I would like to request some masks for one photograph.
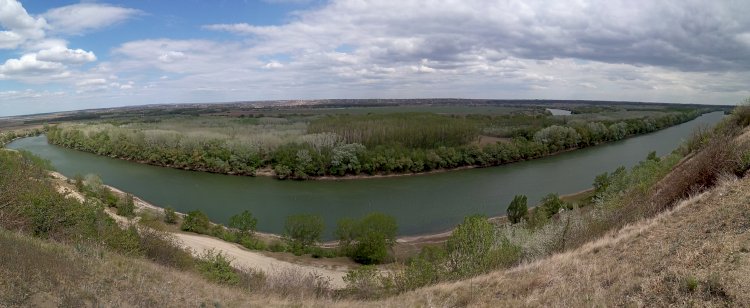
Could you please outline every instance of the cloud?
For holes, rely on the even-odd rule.
[[[37,53],[37,59],[44,61],[79,64],[83,63],[96,61],[96,57],[94,53],[90,51],[85,51],[81,49],[69,49],[65,47],[61,46],[58,46],[42,50]]]
[[[0,65],[0,75],[6,76],[8,77],[34,75],[46,74],[64,71],[65,66],[59,63],[55,62],[42,61],[37,58],[36,54],[27,54],[18,59],[7,59],[4,64]]]
[[[22,44],[30,40],[40,39],[44,37],[44,29],[47,25],[44,18],[35,18],[30,16],[20,3],[14,0],[0,0],[0,26],[6,30],[0,31],[0,49],[14,49],[18,47]]]
[[[49,23],[52,31],[60,33],[78,35],[110,26],[119,23],[142,13],[135,9],[121,7],[108,4],[90,3],[80,3],[52,9],[43,14],[43,15]]]

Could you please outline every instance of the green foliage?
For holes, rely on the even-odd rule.
[[[485,269],[489,262],[490,251],[492,250],[495,243],[495,229],[489,222],[485,216],[479,215],[466,217],[463,222],[457,226],[446,243],[447,256],[447,266],[448,270],[453,276],[462,277],[480,272]]]
[[[118,200],[116,208],[117,208],[117,215],[123,216],[131,218],[135,216],[135,209],[134,198],[131,194],[127,194]]]
[[[588,146],[657,130],[695,118],[704,110],[671,110],[640,112],[609,113],[604,117],[584,115],[571,116],[571,121],[549,116],[532,108],[520,113],[496,115],[444,115],[429,113],[346,114],[333,116],[308,115],[243,119],[179,117],[153,120],[81,124],[66,124],[50,127],[46,135],[50,143],[87,152],[168,167],[252,176],[260,168],[272,169],[280,179],[305,179],[310,177],[367,174],[411,173],[466,166],[492,166],[541,157],[561,150]],[[502,142],[477,145],[480,135],[509,138]]]
[[[374,147],[383,145],[410,148],[416,148],[431,149],[443,146],[450,147],[464,145],[476,139],[479,132],[476,123],[462,117],[448,116],[426,113],[404,113],[398,114],[338,115],[321,118],[310,123],[307,131],[315,133],[331,132],[341,136],[348,143],[359,143],[369,147]]]
[[[294,215],[287,217],[284,230],[284,236],[288,242],[293,252],[301,254],[303,252],[309,247],[320,241],[320,239],[325,227],[322,217],[318,215],[303,214],[301,215]]]
[[[528,213],[527,198],[525,195],[516,195],[509,205],[506,212],[508,218],[511,223],[518,223],[527,217]]]
[[[168,207],[164,209],[164,222],[170,224],[176,224],[178,221],[178,216],[172,207]]]
[[[236,273],[234,268],[231,267],[231,261],[224,255],[220,252],[216,252],[213,250],[206,250],[200,258],[197,267],[201,274],[208,279],[215,282],[224,284],[235,285],[240,282],[240,275]]]
[[[230,227],[239,230],[241,236],[252,236],[256,229],[257,223],[257,219],[248,211],[246,210],[241,213],[234,215],[230,217],[229,224]]]
[[[562,201],[557,194],[551,193],[542,198],[540,208],[540,210],[544,212],[547,218],[551,217],[558,213],[562,209],[563,209],[565,205],[563,201]]]
[[[345,252],[349,256],[356,262],[364,264],[373,264],[383,262],[386,258],[388,254],[388,249],[394,245],[398,227],[394,217],[380,213],[372,213],[359,220],[355,220],[346,218],[339,221],[335,233],[339,239],[340,246]]]
[[[187,214],[184,218],[181,226],[181,230],[186,231],[204,234],[208,233],[210,226],[210,222],[208,216],[200,210],[195,210],[187,213]]]
[[[425,246],[417,257],[413,258],[408,262],[406,267],[400,275],[396,276],[395,282],[396,288],[400,291],[407,291],[416,289],[428,285],[437,283],[446,277],[447,269],[445,265],[447,257],[447,251],[441,246]]]
[[[29,151],[25,150],[19,150],[19,152],[24,160],[28,161],[31,164],[40,169],[53,171],[55,170],[50,161],[42,158],[35,155]]]
[[[0,192],[0,225],[7,229],[24,231],[41,238],[49,238],[64,242],[88,244],[102,244],[120,253],[137,255],[141,253],[138,233],[135,229],[123,230],[104,212],[100,201],[90,198],[85,205],[73,198],[66,198],[58,192],[54,184],[47,179],[46,170],[41,169],[41,165],[14,152],[0,150]]]

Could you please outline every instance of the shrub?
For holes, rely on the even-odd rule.
[[[252,236],[252,235],[256,229],[257,223],[257,219],[248,211],[246,210],[241,213],[230,217],[229,226],[236,229],[240,231],[240,236]]]
[[[216,252],[212,249],[210,250],[206,250],[201,256],[197,266],[201,274],[208,279],[215,282],[225,284],[234,285],[240,282],[240,277],[231,266],[231,260],[230,260],[220,252]]]
[[[182,249],[176,242],[174,237],[167,233],[156,231],[150,228],[143,228],[140,232],[140,246],[144,253],[145,257],[160,264],[180,269],[190,269],[194,264],[194,260],[189,252]]]
[[[486,268],[490,251],[493,247],[495,240],[495,229],[484,215],[473,215],[465,218],[463,222],[457,226],[446,243],[447,257],[447,268],[454,276],[461,277],[481,272]]]
[[[440,246],[424,246],[419,255],[409,261],[401,274],[396,276],[394,280],[396,287],[400,292],[416,289],[428,285],[436,283],[445,278],[446,274],[446,269],[445,264],[447,256],[445,249]]]
[[[521,220],[526,218],[528,214],[527,199],[526,195],[516,195],[510,204],[507,209],[507,216],[511,223],[519,223]]]
[[[306,249],[320,240],[324,227],[324,223],[322,217],[318,215],[305,214],[301,215],[293,215],[286,218],[284,235],[292,249],[293,252],[301,254]]]
[[[131,218],[135,216],[135,208],[134,199],[131,194],[127,194],[118,200],[117,205],[117,215],[123,216]]]
[[[564,206],[564,202],[561,200],[557,194],[551,193],[542,198],[540,208],[540,210],[545,213],[547,218],[551,217],[558,213]]]
[[[170,207],[168,207],[164,209],[164,222],[170,224],[176,224],[178,220],[178,216],[175,211]]]
[[[186,231],[194,232],[196,233],[205,234],[209,231],[210,223],[208,216],[200,210],[196,210],[188,213],[184,218],[181,226],[181,230]]]
[[[348,273],[342,278],[346,284],[346,292],[351,295],[360,298],[374,298],[384,293],[383,282],[387,278],[380,275],[377,268],[371,265],[364,265],[346,272]]]
[[[397,234],[397,226],[395,218],[391,216],[379,213],[372,213],[360,220],[344,219],[340,220],[335,234],[339,237],[340,245],[349,257],[358,263],[367,264],[382,263],[387,257],[388,251],[395,243],[395,238]]]

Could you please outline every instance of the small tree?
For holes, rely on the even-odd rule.
[[[295,253],[300,253],[320,240],[322,234],[324,229],[324,223],[322,217],[318,215],[306,214],[301,215],[293,215],[286,218],[285,229],[284,236],[287,240]]]
[[[118,200],[116,205],[117,211],[117,215],[128,217],[132,217],[135,216],[135,208],[134,199],[131,194],[127,194]]]
[[[257,223],[257,219],[248,211],[246,210],[241,213],[230,217],[229,224],[230,227],[235,228],[239,230],[239,237],[248,236],[252,236],[256,229]]]
[[[553,193],[550,193],[544,197],[541,201],[542,202],[540,206],[545,213],[547,218],[551,217],[558,213],[564,206],[564,202],[560,199],[558,195]]]
[[[520,222],[521,220],[526,218],[528,213],[527,198],[525,195],[516,195],[512,201],[507,209],[507,215],[510,222],[514,224]]]
[[[339,220],[337,229],[335,233],[339,239],[340,247],[355,261],[364,264],[371,264],[383,262],[387,258],[388,250],[394,245],[398,227],[395,218],[389,215],[378,213],[372,213],[358,221],[354,219],[346,218]]]
[[[181,230],[204,234],[209,230],[210,224],[209,218],[206,214],[199,210],[189,212],[185,217],[181,226]]]
[[[463,222],[457,226],[446,243],[446,248],[448,256],[447,265],[450,272],[458,277],[480,272],[485,269],[488,264],[491,251],[495,241],[495,229],[484,215],[473,215],[465,218]]]
[[[168,207],[164,209],[164,222],[170,224],[176,224],[178,218],[176,213],[175,212],[171,207]]]

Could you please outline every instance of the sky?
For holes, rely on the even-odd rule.
[[[551,1],[523,0],[457,0],[453,1],[369,0],[162,1],[156,0],[112,1],[32,1],[0,0],[0,116],[132,105],[176,103],[347,98],[433,98],[556,99],[619,100],[677,103],[737,104],[750,95],[750,1],[637,0],[610,1],[562,0]]]

